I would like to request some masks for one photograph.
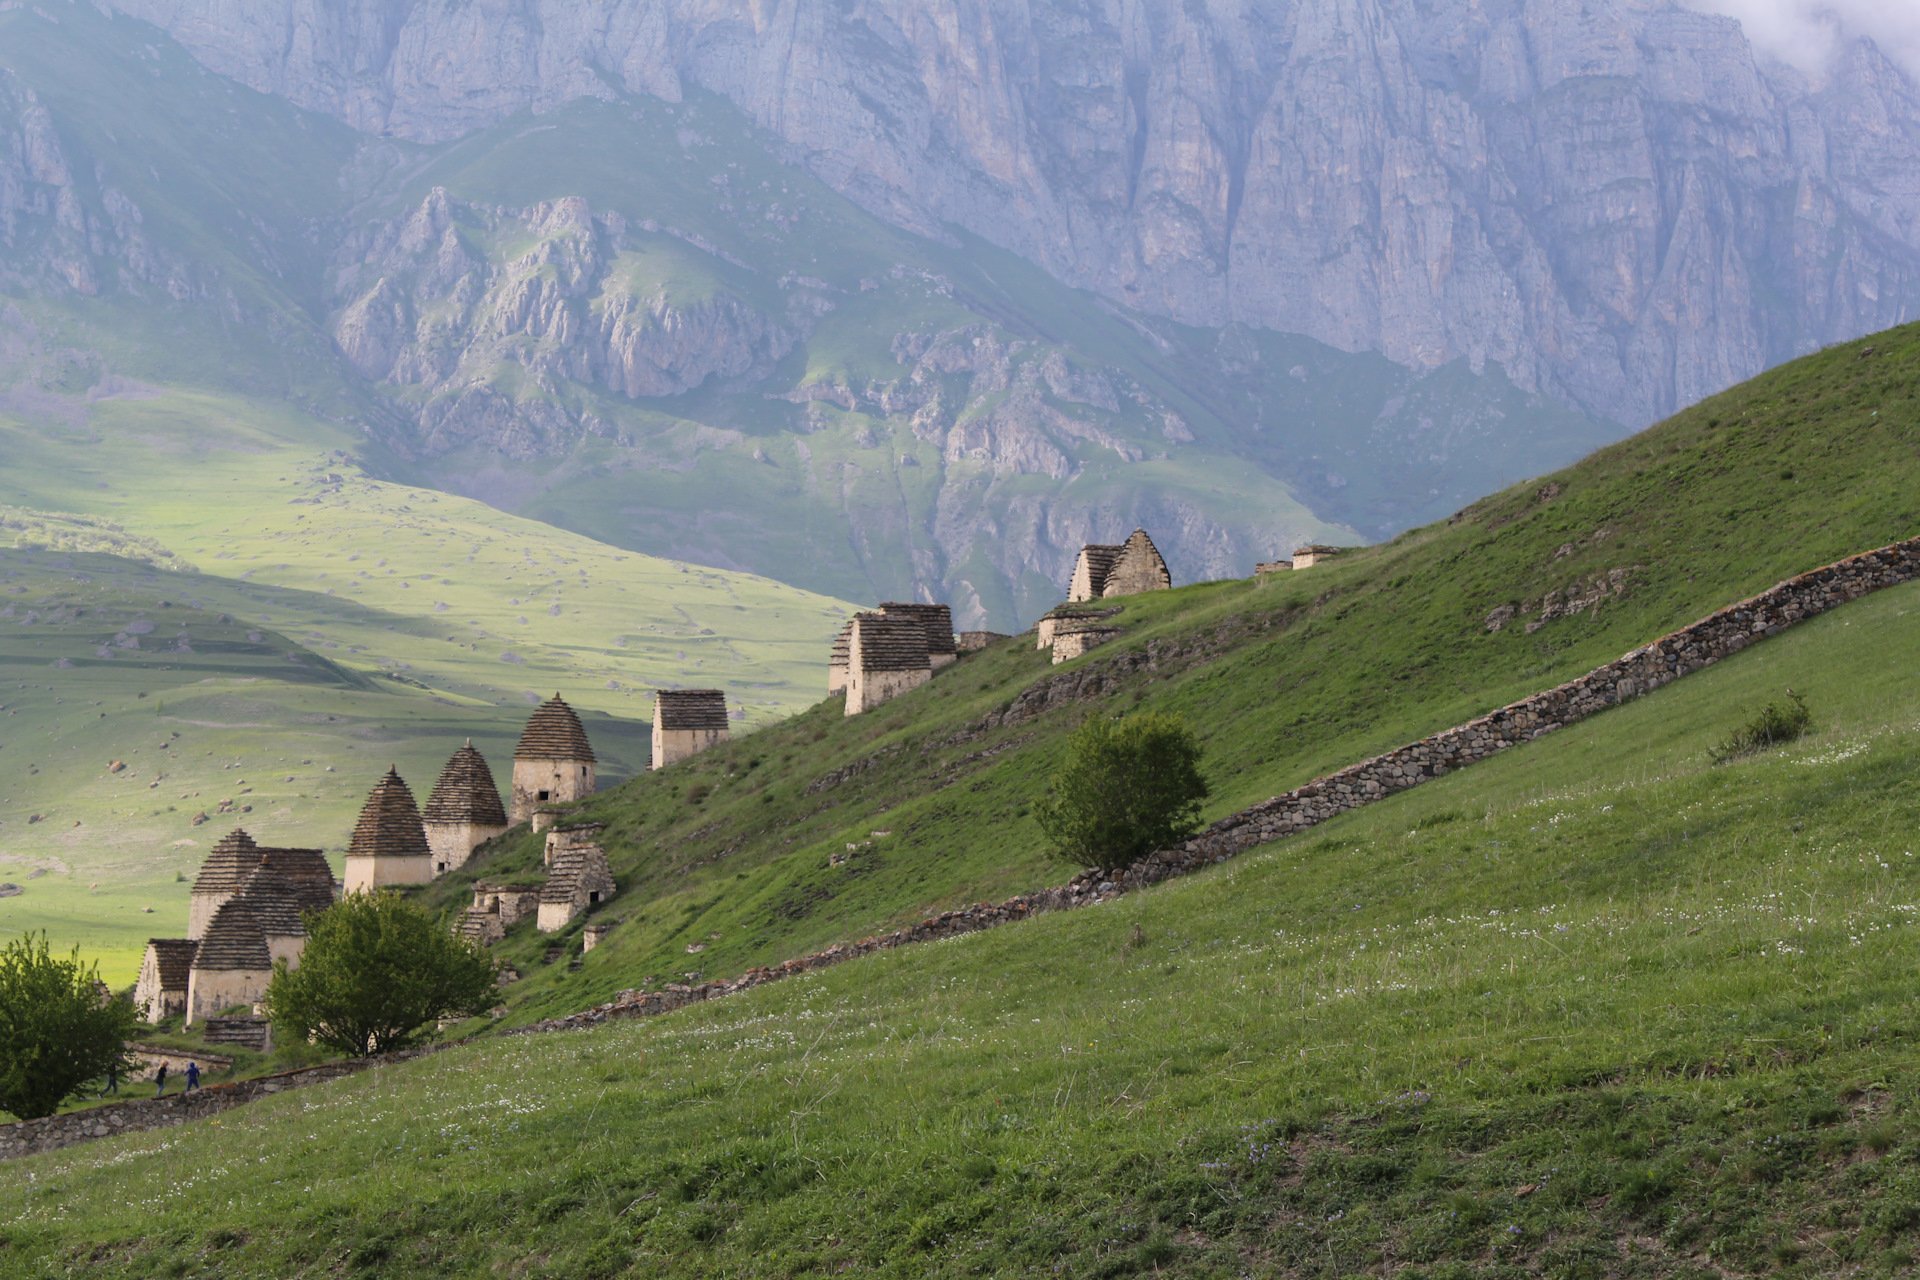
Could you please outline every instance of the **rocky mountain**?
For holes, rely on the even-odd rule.
[[[210,71],[156,27],[84,3],[0,9],[0,421],[52,460],[67,437],[112,445],[116,395],[178,402],[182,422],[209,411],[309,422],[316,442],[353,429],[366,441],[353,464],[375,476],[457,492],[621,546],[720,567],[749,569],[850,599],[940,596],[970,625],[1017,626],[1057,599],[1077,546],[1151,526],[1181,579],[1239,574],[1298,541],[1378,536],[1576,455],[1619,429],[1459,360],[1429,372],[1250,326],[1194,327],[1064,285],[1029,262],[957,227],[929,236],[878,218],[822,182],[724,97],[585,96],[434,143],[368,133]],[[28,511],[92,510],[62,473],[13,462],[0,496]]]
[[[213,69],[367,131],[437,143],[584,97],[723,95],[825,182],[891,222],[935,237],[959,227],[1129,308],[1199,326],[1241,325],[1309,336],[1342,350],[1378,352],[1409,368],[1498,364],[1516,383],[1625,424],[1642,424],[1798,352],[1912,317],[1920,292],[1920,91],[1869,42],[1854,41],[1820,79],[1758,58],[1735,21],[1664,0],[899,0],[737,0],[579,5],[560,0],[116,0],[118,8],[160,24]]]

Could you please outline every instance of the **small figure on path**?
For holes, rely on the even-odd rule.
[[[106,1075],[106,1084],[102,1091],[100,1096],[117,1095],[119,1083],[120,1061],[116,1059],[109,1063]]]
[[[155,1098],[163,1096],[168,1075],[168,1065],[162,1061],[155,1074],[156,1090]]]
[[[190,1062],[186,1074],[186,1083],[184,1092],[193,1092],[199,1087],[200,1072],[196,1062]]]

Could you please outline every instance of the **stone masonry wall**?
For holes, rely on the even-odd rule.
[[[1162,850],[1123,872],[1088,871],[1063,886],[941,913],[906,929],[845,944],[729,979],[623,993],[612,1002],[525,1029],[539,1031],[591,1026],[611,1019],[658,1014],[896,947],[978,932],[1046,911],[1079,907],[1220,862],[1252,848],[1300,831],[1657,689],[1795,624],[1882,588],[1920,578],[1920,537],[1841,561],[1778,584],[1575,679],[1429,737],[1344,769],[1220,821],[1178,849]]]
[[[0,1126],[0,1161],[48,1152],[91,1139],[170,1126],[217,1113],[271,1094],[352,1075],[366,1068],[420,1055],[421,1049],[384,1058],[349,1060],[242,1081],[207,1086],[190,1094],[183,1094],[177,1077],[169,1082],[169,1095],[159,1098],[135,1096],[124,1102]],[[123,1091],[136,1095],[144,1086],[151,1093],[151,1081],[124,1081]]]
[[[1222,820],[1179,848],[1158,852],[1123,872],[1088,871],[1062,886],[940,913],[905,929],[844,944],[728,979],[624,992],[608,1003],[521,1029],[519,1034],[586,1028],[616,1019],[660,1014],[897,947],[971,934],[1049,911],[1076,908],[1202,868],[1395,793],[1659,688],[1795,624],[1879,589],[1920,578],[1919,538],[1872,551],[1788,580],[1553,689],[1330,775]],[[181,1122],[280,1090],[345,1075],[372,1064],[363,1060],[208,1088],[188,1099],[132,1102],[0,1127],[0,1161],[94,1138]]]

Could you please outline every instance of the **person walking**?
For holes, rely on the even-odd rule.
[[[117,1096],[119,1083],[120,1063],[117,1058],[109,1063],[106,1075],[106,1085],[102,1090],[100,1096],[104,1097],[110,1094]]]
[[[168,1064],[163,1061],[159,1066],[155,1074],[156,1090],[155,1098],[163,1096],[168,1076]]]
[[[200,1072],[196,1062],[190,1061],[186,1074],[186,1083],[184,1092],[191,1093],[199,1087]]]

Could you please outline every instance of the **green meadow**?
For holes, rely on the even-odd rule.
[[[578,967],[541,964],[551,939],[524,928],[503,949],[528,978],[510,989],[511,1022],[561,1014],[641,985],[722,976],[914,921],[928,912],[1059,883],[1077,871],[1051,857],[1030,809],[1067,736],[1086,716],[1145,709],[1182,715],[1205,746],[1209,820],[1576,675],[1792,574],[1920,531],[1911,460],[1920,444],[1920,330],[1906,329],[1792,364],[1570,468],[1489,497],[1448,520],[1307,571],[1262,580],[1209,583],[1114,602],[1119,639],[1057,669],[1029,636],[1000,643],[937,675],[928,686],[862,716],[845,718],[835,698],[747,738],[593,798],[580,816],[600,821],[623,896],[604,913],[623,924]],[[466,903],[470,881],[534,871],[542,842],[523,833],[506,836],[466,870],[437,884],[427,898],[451,914]]]
[[[1920,900],[1911,776],[1920,762],[1920,703],[1904,674],[1920,656],[1920,589],[1909,585],[1821,618],[1656,695],[1200,875],[1100,906],[865,960],[666,1017],[596,1030],[476,1041],[434,1057],[260,1103],[203,1124],[89,1145],[21,1163],[0,1193],[1,1264],[16,1273],[174,1274],[885,1275],[1898,1275],[1910,1273],[1920,1182],[1913,1074],[1920,1023],[1911,988]],[[1814,735],[1763,756],[1714,767],[1710,748],[1786,686],[1804,692],[1817,717]]]
[[[157,390],[97,406],[70,438],[0,418],[0,452],[20,463],[0,475],[0,880],[26,891],[0,901],[0,929],[45,927],[61,948],[79,942],[111,981],[131,980],[146,936],[172,936],[182,927],[187,879],[212,841],[239,822],[264,841],[342,849],[357,805],[388,763],[398,763],[422,802],[447,755],[471,736],[504,780],[514,738],[532,705],[560,690],[583,712],[612,781],[643,771],[653,688],[724,685],[746,731],[811,702],[824,679],[824,650],[850,606],[763,579],[634,554],[453,496],[374,479],[346,448],[316,448],[303,421],[257,417],[240,401]]]

